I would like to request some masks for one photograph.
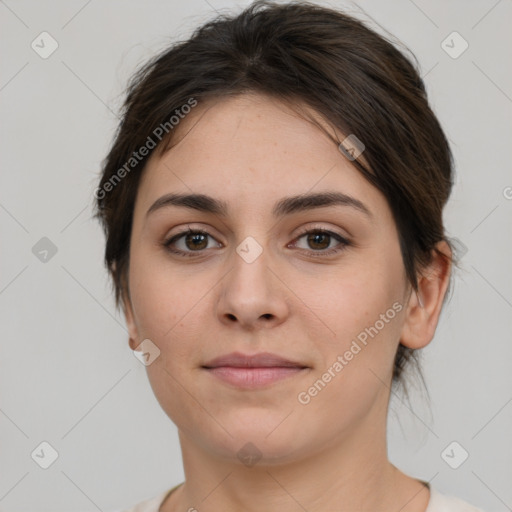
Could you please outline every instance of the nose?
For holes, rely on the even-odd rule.
[[[289,313],[289,305],[286,299],[288,289],[279,276],[277,269],[271,269],[273,265],[269,257],[268,250],[263,250],[256,259],[246,258],[238,252],[233,254],[231,268],[221,282],[220,294],[217,306],[217,314],[221,322],[232,327],[236,324],[242,329],[253,331],[260,328],[274,327],[285,321]]]

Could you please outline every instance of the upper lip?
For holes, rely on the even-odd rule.
[[[264,367],[295,367],[306,368],[307,366],[298,362],[290,360],[274,354],[266,352],[249,355],[238,352],[234,352],[229,354],[223,355],[213,359],[204,364],[203,367],[208,368],[222,367],[226,366],[233,367],[249,368]]]

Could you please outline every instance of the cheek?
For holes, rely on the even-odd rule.
[[[134,313],[140,339],[150,339],[160,350],[159,356],[146,368],[148,379],[157,400],[172,420],[185,431],[193,430],[195,424],[205,420],[196,412],[197,406],[186,391],[195,393],[193,383],[199,354],[198,349],[202,321],[199,317],[202,302],[199,302],[204,292],[194,283],[179,273],[170,271],[168,267],[160,263],[150,263],[150,259],[141,254],[139,258],[134,254],[130,275],[130,289]],[[139,263],[145,261],[144,265]]]
[[[351,407],[359,407],[354,400],[362,405],[369,406],[361,401],[364,396],[370,401],[374,399],[376,392],[390,380],[395,356],[398,346],[405,308],[403,301],[403,278],[401,274],[400,253],[390,252],[367,260],[364,264],[351,266],[351,271],[333,281],[328,293],[322,295],[323,308],[317,304],[321,317],[334,333],[328,338],[316,338],[316,346],[322,353],[322,363],[314,377],[321,380],[319,387],[323,396],[318,402],[326,406],[330,400],[340,401]],[[363,406],[359,412],[364,412]],[[327,380],[326,387],[322,387]]]
[[[326,437],[354,427],[366,416],[378,400],[389,393],[394,360],[399,340],[399,336],[404,308],[398,299],[399,295],[384,287],[372,286],[368,283],[366,289],[350,290],[347,285],[345,292],[336,295],[336,307],[330,306],[330,317],[326,320],[336,333],[336,337],[326,344],[322,339],[316,338],[316,347],[322,355],[322,362],[297,394],[296,401],[300,404],[301,422],[312,436],[319,427],[331,433]],[[330,419],[326,421],[326,410]]]
[[[165,344],[165,340],[172,337],[174,333],[184,325],[190,324],[189,316],[200,297],[197,287],[182,274],[173,270],[162,258],[155,258],[154,254],[142,250],[133,254],[130,267],[130,289],[135,317],[140,336],[157,340]],[[161,349],[165,348],[163,344]]]
[[[351,267],[349,271],[340,276],[335,276],[329,281],[330,285],[326,291],[314,298],[314,293],[310,293],[316,309],[321,312],[321,316],[336,334],[336,339],[343,343],[354,338],[360,333],[373,326],[377,321],[377,328],[384,333],[397,332],[397,318],[399,310],[403,309],[402,298],[402,288],[403,284],[398,273],[393,270],[392,265],[386,268],[376,262],[372,265],[366,265],[362,268]],[[400,304],[393,308],[394,303]]]
[[[162,258],[150,254],[146,254],[141,250],[139,254],[134,254],[130,271],[130,288],[135,319],[140,339],[150,339],[160,350],[159,357],[147,369],[150,382],[158,399],[177,403],[184,394],[178,383],[196,377],[192,375],[202,360],[201,348],[204,344],[205,334],[211,333],[211,296],[217,279],[205,276],[177,270]],[[174,406],[167,404],[165,410],[173,410]]]

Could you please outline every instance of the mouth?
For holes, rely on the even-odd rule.
[[[268,353],[262,353],[251,355],[247,355],[239,353],[232,353],[213,359],[202,366],[209,374],[234,387],[245,389],[255,389],[265,387],[284,379],[299,375],[309,370],[310,367],[298,362],[283,358],[277,355]]]

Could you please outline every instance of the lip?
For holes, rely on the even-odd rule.
[[[265,387],[280,381],[303,373],[309,369],[309,367],[298,362],[283,358],[275,354],[267,353],[262,353],[250,355],[235,352],[214,359],[202,366],[213,376],[235,387],[250,390]]]
[[[208,368],[226,367],[245,368],[265,368],[276,367],[307,368],[307,366],[295,361],[286,359],[275,354],[264,352],[251,355],[245,354],[238,352],[234,352],[213,359],[204,364],[203,367]]]

